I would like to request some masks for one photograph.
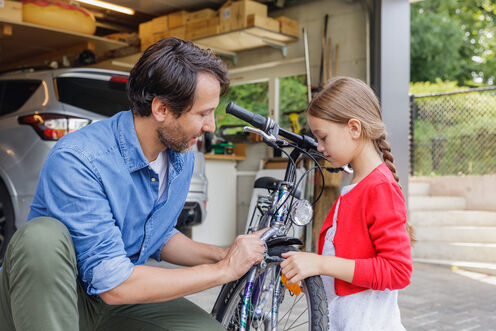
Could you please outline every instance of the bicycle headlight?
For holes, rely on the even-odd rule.
[[[313,216],[313,209],[311,204],[309,201],[301,199],[294,202],[290,215],[292,222],[296,225],[300,226],[304,226],[308,224],[311,220]]]

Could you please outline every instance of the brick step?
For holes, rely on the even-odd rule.
[[[415,226],[415,236],[418,242],[453,242],[476,243],[496,243],[496,226],[422,226]]]
[[[488,263],[494,263],[496,255],[496,243],[475,243],[445,242],[425,242],[419,241],[414,244],[412,251],[412,256],[415,258],[456,261],[466,261]]]
[[[410,211],[409,216],[409,221],[416,226],[490,226],[496,226],[496,212],[488,211],[458,210],[453,211]]]
[[[409,197],[416,196],[429,196],[430,188],[430,184],[428,183],[421,183],[409,182],[408,187],[408,193]]]
[[[409,202],[409,207],[410,211],[427,210],[462,210],[466,208],[466,202],[465,198],[461,197],[437,196],[412,196],[408,198]]]
[[[414,262],[419,262],[433,264],[454,266],[462,269],[480,273],[483,274],[492,275],[496,276],[496,263],[485,263],[465,261],[456,261],[448,260],[432,259],[414,258]]]

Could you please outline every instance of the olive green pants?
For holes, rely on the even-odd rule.
[[[15,330],[58,331],[81,330],[79,331],[108,330],[130,331],[139,330],[223,330],[220,324],[198,306],[183,298],[161,303],[130,305],[107,305],[99,298],[86,294],[77,281],[77,268],[72,239],[66,227],[60,222],[52,218],[42,217],[30,221],[16,232],[9,245],[5,256],[3,268],[0,272],[0,330],[5,331]]]

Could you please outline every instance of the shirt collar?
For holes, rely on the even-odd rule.
[[[118,130],[118,136],[119,146],[129,172],[133,172],[148,166],[150,165],[144,154],[138,139],[134,123],[134,120],[132,111],[124,111],[117,124]],[[168,163],[173,166],[176,173],[182,172],[184,165],[186,154],[184,153],[178,153],[169,149],[167,150],[169,159]]]

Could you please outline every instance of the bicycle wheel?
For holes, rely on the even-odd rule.
[[[319,276],[308,278],[301,282],[302,292],[298,297],[281,284],[281,294],[279,298],[278,330],[302,330],[323,331],[328,329],[328,316],[327,303],[322,281]],[[248,314],[247,330],[269,330],[271,326],[272,300],[275,284],[272,280],[280,281],[279,266],[271,266],[257,276]],[[245,289],[247,274],[239,280],[226,284],[217,301],[212,313],[217,320],[229,331],[239,330],[243,293]]]

